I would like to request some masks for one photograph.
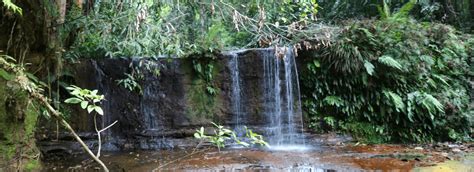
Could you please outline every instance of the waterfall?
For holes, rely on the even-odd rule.
[[[304,138],[301,130],[297,130],[302,127],[302,115],[297,70],[294,55],[292,49],[286,49],[283,57],[276,56],[274,51],[265,51],[263,58],[264,70],[263,74],[264,78],[264,83],[263,87],[264,93],[264,112],[268,122],[267,132],[266,134],[271,145],[281,146],[284,145],[291,145],[304,144]]]
[[[244,133],[243,125],[254,124],[252,120],[256,120],[256,118],[247,115],[246,109],[254,110],[255,106],[247,103],[257,103],[255,102],[249,102],[249,97],[242,96],[248,94],[254,96],[258,96],[252,86],[252,84],[257,84],[261,96],[259,104],[262,110],[257,110],[262,114],[262,118],[265,140],[269,142],[273,150],[306,149],[305,144],[303,133],[303,123],[300,96],[297,68],[295,60],[295,56],[291,48],[284,48],[282,49],[263,49],[258,56],[263,60],[263,69],[250,69],[243,65],[250,65],[247,63],[260,63],[256,61],[245,61],[243,58],[239,65],[239,56],[245,56],[245,51],[230,52],[228,66],[231,79],[230,95],[231,109],[233,116],[232,120],[235,127],[234,129],[241,137]],[[247,83],[243,78],[251,77],[258,76],[263,77],[256,83]],[[282,55],[276,55],[278,51]]]
[[[155,114],[155,110],[153,107],[155,106],[150,106],[150,103],[156,100],[154,93],[152,89],[153,89],[150,85],[146,84],[144,87],[143,91],[142,100],[140,104],[140,110],[141,110],[144,117],[145,129],[149,131],[155,131],[160,129],[160,125],[156,124],[158,123],[158,118]]]
[[[233,119],[235,124],[235,128],[234,129],[239,137],[244,135],[245,133],[243,125],[244,113],[242,112],[241,101],[241,96],[242,92],[241,87],[241,81],[238,59],[239,61],[238,55],[235,53],[230,53],[231,58],[229,62],[229,67],[231,74],[232,83],[231,88],[231,96],[232,110],[234,114],[234,115]]]
[[[103,94],[106,98],[109,97],[109,86],[105,84],[104,79],[104,73],[97,63],[97,61],[91,61],[93,67],[94,67],[96,79],[97,87],[96,89],[99,90],[99,94]],[[100,123],[98,127],[99,128],[103,128],[111,124],[112,120],[112,114],[108,112],[110,111],[111,102],[106,99],[102,102],[101,107],[103,110],[105,114],[102,116],[98,117]],[[112,135],[112,128],[111,128],[107,130],[106,130],[102,133],[103,139],[103,141],[109,140]]]

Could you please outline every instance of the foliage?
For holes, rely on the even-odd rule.
[[[13,3],[12,4],[11,0],[2,0],[3,4],[3,6],[7,8],[8,9],[12,10],[12,11],[21,15],[22,15],[22,9]]]
[[[246,137],[250,139],[251,140],[251,144],[256,145],[265,146],[269,147],[269,144],[264,140],[263,136],[257,133],[256,133],[249,129],[245,126],[244,128],[245,128]],[[237,143],[239,143],[238,141]]]
[[[68,12],[66,19],[67,23],[61,28],[63,39],[70,41],[66,55],[67,58],[77,58],[81,57],[96,58],[105,56],[110,57],[152,57],[174,55],[180,57],[192,54],[206,52],[214,52],[233,47],[249,47],[283,45],[291,42],[293,34],[305,28],[308,22],[314,20],[318,8],[316,0],[296,2],[292,1],[268,2],[251,1],[247,2],[235,1],[221,1],[205,0],[198,3],[189,1],[178,3],[163,1],[158,2],[147,0],[128,2],[121,0],[113,0],[111,1],[97,1],[87,13],[83,14],[84,9],[73,7]]]
[[[127,78],[121,79],[120,79],[116,81],[118,85],[122,85],[122,86],[130,91],[136,91],[141,94],[142,94],[142,89],[136,78],[133,74],[129,74],[125,73],[126,77]]]
[[[214,82],[215,68],[214,64],[216,59],[216,55],[212,54],[204,53],[201,54],[195,54],[190,56],[189,58],[192,58],[193,71],[197,76],[200,79],[204,82],[203,88],[209,95],[213,96],[217,95],[219,89],[215,86]]]
[[[469,19],[473,18],[474,13],[471,12],[473,8],[471,0],[368,0],[360,1],[338,0],[334,0],[332,1],[318,1],[320,8],[317,16],[328,22],[334,22],[338,23],[350,19],[367,19],[377,17],[383,19],[394,15],[391,15],[391,11],[399,10],[403,12],[399,15],[406,15],[410,14],[421,21],[438,22],[449,24],[457,27],[463,30],[472,32],[472,26],[474,26],[474,21]],[[414,10],[405,10],[412,8]]]
[[[220,152],[220,149],[225,147],[226,141],[232,139],[237,144],[246,147],[250,146],[250,144],[240,140],[239,139],[234,131],[224,128],[224,126],[218,125],[214,123],[212,123],[214,127],[213,132],[215,133],[212,135],[206,135],[205,132],[204,127],[202,127],[194,133],[194,137],[200,140],[200,144],[204,141],[208,141],[212,144],[217,147]],[[245,126],[246,132],[246,137],[250,140],[252,145],[269,146],[267,142],[264,141],[263,136],[256,133],[246,127]]]
[[[311,52],[305,60],[306,69],[302,73],[302,86],[304,105],[312,120],[311,126],[318,128],[324,128],[325,123],[331,126],[326,128],[346,131],[352,133],[356,138],[368,142],[424,142],[446,140],[462,140],[469,137],[472,125],[469,121],[472,115],[472,111],[468,106],[470,101],[469,92],[469,77],[471,77],[473,50],[472,35],[463,34],[447,25],[432,23],[420,23],[407,16],[410,6],[405,6],[402,12],[397,12],[389,15],[384,19],[376,21],[372,20],[365,20],[357,21],[344,29],[337,37],[326,46]]]
[[[104,114],[102,108],[97,104],[100,103],[103,99],[104,101],[104,95],[101,95],[97,94],[99,90],[93,90],[83,89],[79,87],[72,85],[72,86],[65,88],[70,91],[70,93],[73,97],[69,98],[64,101],[65,103],[74,104],[80,104],[80,108],[87,110],[88,113],[92,113],[90,112],[95,111],[97,114],[102,115]]]
[[[73,86],[67,87],[65,88],[70,91],[70,93],[73,97],[69,98],[64,101],[65,103],[74,104],[80,104],[80,105],[82,109],[86,109],[89,114],[95,110],[96,114],[94,114],[94,127],[97,134],[98,142],[98,148],[97,152],[95,156],[98,159],[100,156],[102,143],[101,134],[103,132],[117,123],[119,121],[116,121],[109,125],[99,130],[97,123],[97,117],[96,113],[102,116],[104,115],[104,113],[102,109],[98,104],[100,104],[104,99],[104,95],[102,95],[98,94],[98,90],[90,90],[81,88],[77,86],[71,85]]]

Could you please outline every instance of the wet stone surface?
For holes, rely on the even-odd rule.
[[[455,171],[474,171],[474,156],[472,147],[460,153],[449,152],[447,156],[444,152],[426,146],[423,150],[414,149],[418,146],[403,145],[345,145],[333,145],[331,146],[320,146],[309,149],[294,149],[290,151],[262,149],[246,149],[228,148],[220,151],[210,148],[154,151],[146,151],[111,153],[105,153],[101,158],[109,167],[113,171],[370,171],[374,170],[389,171],[436,171],[440,169]],[[67,157],[63,157],[59,160],[50,159],[45,161],[45,167],[43,171],[69,171],[73,170],[86,171],[93,171],[98,167],[84,155],[75,155]]]

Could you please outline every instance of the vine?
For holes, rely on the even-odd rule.
[[[203,88],[209,95],[214,96],[218,94],[219,90],[215,84],[214,81],[214,76],[215,68],[214,64],[216,60],[216,55],[208,53],[203,53],[192,57],[192,61],[193,69],[198,78],[204,81]]]

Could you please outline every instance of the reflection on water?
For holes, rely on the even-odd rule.
[[[470,172],[474,171],[474,154],[472,154],[458,161],[454,161],[452,160],[441,163],[434,166],[420,168],[416,168],[412,171],[419,172]]]
[[[196,150],[178,150],[156,151],[149,152],[145,151],[134,152],[112,153],[106,154],[101,158],[107,164],[112,171],[308,171],[312,172],[323,171],[418,171],[473,171],[473,160],[472,156],[461,161],[443,163],[433,167],[415,168],[417,160],[396,159],[390,156],[385,156],[375,155],[370,152],[361,153],[350,149],[305,148],[299,147],[289,150],[292,146],[288,145],[284,151],[277,151],[278,147],[266,151],[253,149],[227,149],[220,152],[214,149]],[[95,164],[84,155],[80,155],[75,157],[64,157],[54,160],[50,160],[45,163],[46,167],[43,171],[69,171],[73,170],[82,171],[94,171]]]

